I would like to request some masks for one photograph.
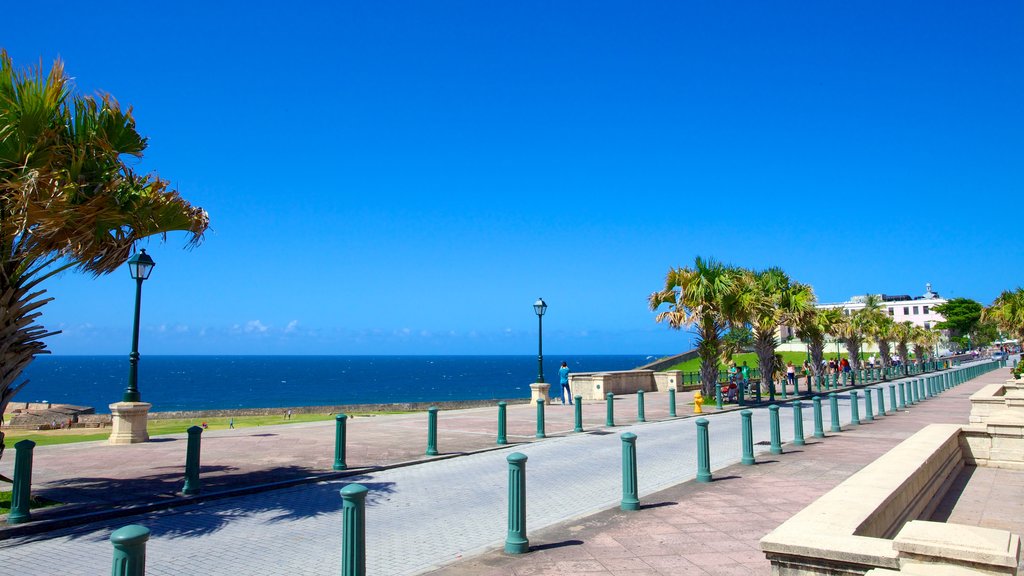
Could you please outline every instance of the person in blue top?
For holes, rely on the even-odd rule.
[[[572,405],[572,397],[569,385],[569,369],[566,362],[562,362],[561,366],[559,369],[559,380],[561,387],[561,392],[562,404],[567,404]]]

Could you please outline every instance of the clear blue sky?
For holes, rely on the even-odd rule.
[[[1001,290],[1022,285],[1020,208],[1024,163],[1024,8],[1021,2],[480,2],[185,2],[133,3],[104,8],[78,1],[9,4],[0,41],[21,67],[62,57],[80,92],[106,91],[135,108],[138,127],[151,141],[139,170],[156,171],[211,214],[211,229],[202,247],[186,252],[182,235],[146,245],[158,266],[144,288],[141,354],[534,354],[537,323],[531,305],[539,295],[546,299],[545,351],[552,354],[669,353],[689,347],[689,336],[655,324],[645,297],[661,287],[668,267],[691,264],[696,254],[747,267],[780,266],[829,302],[868,292],[921,294],[927,281],[943,296],[972,297],[987,305]],[[59,354],[128,354],[134,286],[126,270],[98,280],[70,273],[50,282],[44,325],[65,330],[48,343]]]

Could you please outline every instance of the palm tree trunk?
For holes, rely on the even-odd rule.
[[[755,337],[754,348],[758,358],[758,364],[762,386],[770,389],[773,374],[775,365],[775,343],[774,331],[770,331],[755,330]]]

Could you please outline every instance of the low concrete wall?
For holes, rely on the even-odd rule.
[[[1020,552],[1020,538],[1005,531],[918,521],[929,516],[967,461],[974,458],[964,440],[966,433],[957,425],[933,424],[915,434],[814,502],[763,538],[760,546],[772,564],[772,576],[842,574],[859,575],[875,569],[920,571],[922,565],[950,567],[966,566],[983,574],[1015,574]]]
[[[1009,382],[1005,384],[996,384],[985,386],[970,397],[971,405],[970,425],[964,427],[962,440],[967,463],[973,465],[1018,470],[1024,471],[1024,391],[1017,382]]]
[[[630,370],[628,371],[619,371],[570,374],[570,387],[574,395],[579,395],[586,400],[602,400],[609,392],[616,395],[631,393],[636,393],[639,389],[649,393],[657,390],[654,370]],[[675,378],[678,383],[679,378],[677,373]]]

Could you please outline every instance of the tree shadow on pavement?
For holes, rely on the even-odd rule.
[[[78,534],[82,527],[55,530],[74,538],[97,538],[96,527],[104,525],[114,529],[131,524],[140,524],[149,528],[153,537],[160,536],[174,538],[199,537],[219,531],[235,520],[260,514],[265,523],[287,522],[340,512],[343,503],[339,491],[345,485],[369,479],[366,475],[357,475],[228,497],[203,499],[225,490],[251,487],[310,476],[322,471],[293,466],[241,472],[229,467],[204,465],[201,470],[201,496],[194,501],[175,500],[172,506],[149,513],[115,518],[89,524],[88,531]],[[42,495],[66,502],[58,494],[74,492],[76,503],[86,502],[91,510],[101,512],[121,506],[151,503],[173,499],[182,488],[183,476],[179,470],[132,479],[92,478],[78,478],[49,483],[50,489],[38,491]],[[394,491],[393,483],[365,482],[364,486],[370,490],[365,503],[370,507]],[[62,511],[58,507],[47,510],[49,518],[61,518]],[[27,537],[33,540],[52,537],[57,533]]]

